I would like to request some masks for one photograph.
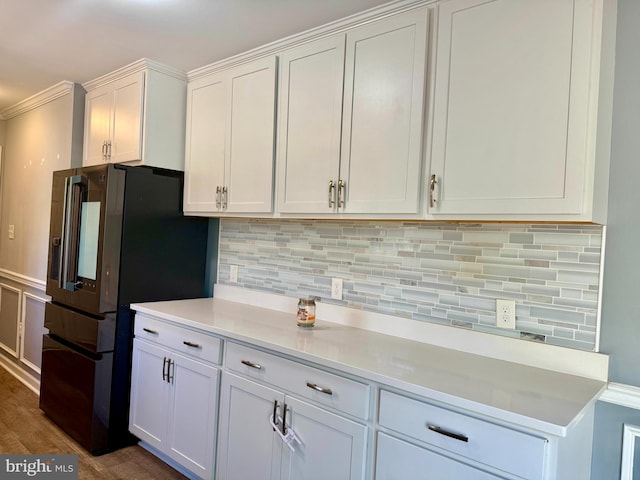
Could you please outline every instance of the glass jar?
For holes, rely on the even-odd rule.
[[[308,298],[300,298],[298,303],[297,316],[297,326],[305,328],[310,328],[314,326],[316,315],[316,307],[315,298],[310,297]]]

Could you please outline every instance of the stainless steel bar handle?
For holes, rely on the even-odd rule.
[[[437,426],[436,425],[428,424],[427,427],[430,430],[439,434],[464,442],[468,442],[468,437],[464,435],[448,431]]]
[[[221,205],[221,188],[222,187],[218,186],[216,188],[216,208],[219,209],[220,209]]]
[[[343,208],[345,204],[346,194],[346,182],[344,182],[341,178],[338,183],[338,193],[337,191],[338,199],[338,208]]]
[[[172,384],[173,384],[175,368],[175,363],[173,360],[169,359],[168,374],[168,382]]]
[[[262,368],[263,367],[259,364],[246,360],[241,360],[241,363],[251,368],[258,369],[256,370],[261,370]]]
[[[188,341],[183,341],[183,344],[190,347],[201,349],[203,347],[199,344]]]
[[[332,390],[329,388],[322,387],[314,383],[307,382],[306,385],[310,388],[324,394],[331,395],[333,394]]]
[[[154,335],[158,335],[158,332],[154,330],[143,327],[143,331]]]
[[[66,177],[65,182],[64,197],[62,219],[61,246],[59,255],[59,259],[61,270],[58,280],[58,284],[59,288],[63,288],[66,284],[66,280],[68,273],[67,257],[69,244],[70,214],[72,198],[72,190],[71,177]]]
[[[429,189],[430,207],[433,208],[436,206],[437,202],[435,192],[436,187],[438,184],[437,179],[435,174],[432,174],[430,178],[430,184]]]
[[[335,184],[333,180],[329,180],[328,193],[328,204],[329,208],[333,208],[335,205]]]
[[[163,362],[162,380],[165,381],[167,381],[167,371],[168,359],[165,355]]]
[[[222,209],[227,209],[228,197],[228,190],[226,186],[223,186],[222,189]]]

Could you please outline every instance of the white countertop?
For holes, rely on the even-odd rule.
[[[330,322],[318,321],[313,329],[297,328],[295,312],[287,313],[214,298],[199,299],[135,304],[131,306],[134,310],[228,338],[245,342],[394,387],[455,407],[553,435],[565,436],[568,428],[580,419],[582,412],[597,399],[606,386],[604,382],[467,353]]]

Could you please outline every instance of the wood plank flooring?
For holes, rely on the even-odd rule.
[[[77,454],[79,479],[84,480],[99,479],[154,480],[185,479],[185,477],[139,446],[131,446],[105,455],[93,457],[48,419],[38,407],[38,396],[0,366],[0,453],[25,454]]]

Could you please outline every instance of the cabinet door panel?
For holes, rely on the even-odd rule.
[[[455,0],[439,5],[438,49],[436,67],[432,153],[432,172],[440,180],[439,204],[431,213],[480,214],[580,213],[582,209],[582,191],[584,183],[585,131],[575,115],[588,101],[588,69],[577,71],[589,43],[574,33],[578,3],[571,0],[544,0],[533,2],[470,0]]]
[[[170,409],[173,415],[169,429],[169,443],[172,457],[190,470],[204,478],[211,475],[213,465],[217,404],[218,369],[172,353],[171,357],[174,363],[173,372],[174,381],[173,386],[173,403]]]
[[[278,211],[285,213],[308,212],[312,213],[333,212],[328,200],[328,185],[330,180],[337,182],[340,154],[340,144],[345,35],[336,36],[286,51],[280,58],[281,71],[280,94],[280,120],[278,136],[279,151],[278,156],[279,179],[278,192]]]
[[[139,160],[142,158],[142,126],[144,82],[144,71],[115,82],[113,86],[113,118],[110,157],[110,162],[123,162]]]
[[[427,22],[427,9],[421,9],[357,29],[347,34],[342,152],[340,177],[346,182],[346,196],[345,213],[417,213],[419,208],[421,178],[422,124],[424,104]]]
[[[105,163],[104,151],[103,149],[105,142],[109,141],[110,137],[112,109],[112,91],[107,87],[103,87],[87,93],[85,107],[85,132],[84,145],[83,166],[89,166]]]
[[[417,479],[431,480],[454,479],[477,480],[496,480],[500,478],[490,474],[427,450],[379,432],[376,459],[376,480],[394,480]]]
[[[165,350],[140,340],[134,339],[132,370],[131,399],[129,426],[129,430],[142,440],[159,449],[163,449],[167,439],[167,421],[169,413],[169,391],[172,387],[163,378],[166,354]]]
[[[185,188],[184,211],[189,212],[209,212],[217,210],[216,201],[216,187],[222,187],[224,183],[225,141],[226,135],[226,113],[228,106],[228,95],[225,81],[221,75],[215,77],[189,83],[187,98],[187,120],[185,174]]]
[[[271,57],[233,70],[230,79],[230,126],[228,143],[229,147],[226,174],[227,199],[226,212],[271,212],[273,204],[274,152],[275,131],[276,57]]]
[[[302,444],[294,444],[296,452],[292,452],[287,448],[283,448],[283,477],[292,480],[355,480],[364,478],[364,470],[366,443],[366,427],[360,424],[288,396],[286,402],[288,409],[289,423],[300,440]]]
[[[218,438],[217,476],[218,480],[264,480],[280,478],[280,460],[282,449],[282,442],[270,425],[269,419],[272,414],[275,400],[282,406],[285,396],[272,389],[227,373],[223,373],[221,387],[220,414]]]

